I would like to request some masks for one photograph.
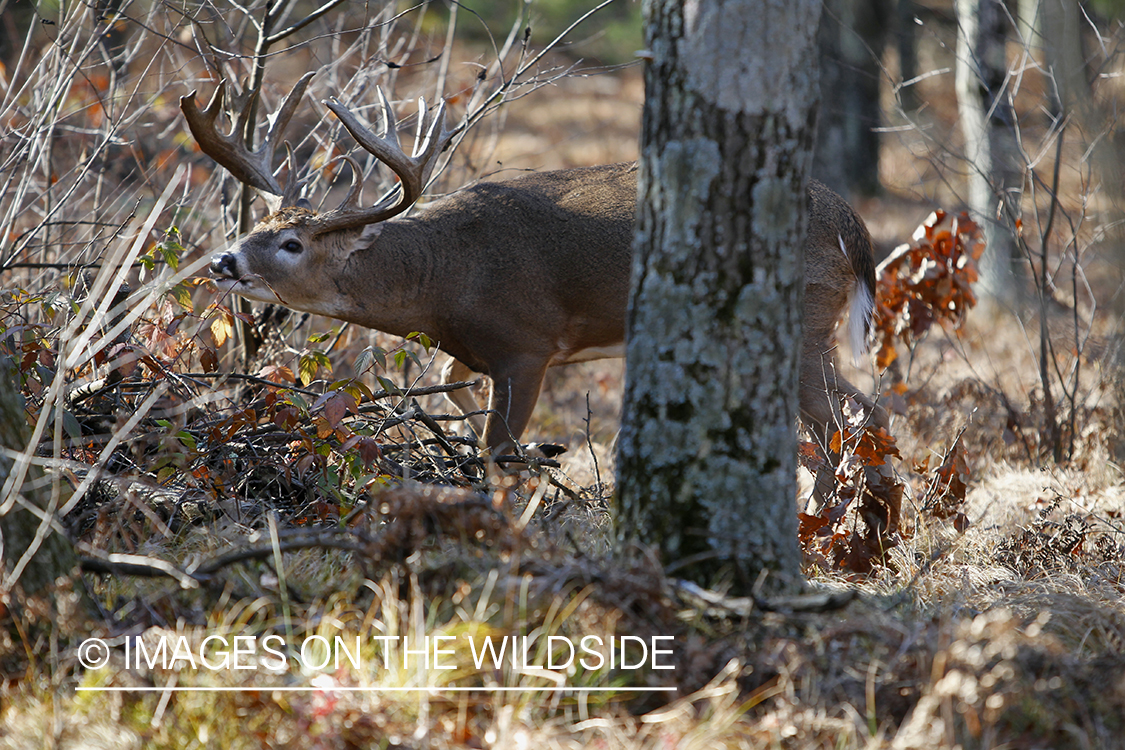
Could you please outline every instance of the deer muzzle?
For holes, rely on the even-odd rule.
[[[218,277],[226,279],[237,280],[239,277],[236,258],[232,253],[226,252],[213,255],[210,265],[210,270],[212,274]]]

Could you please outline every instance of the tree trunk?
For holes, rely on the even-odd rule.
[[[1057,98],[1056,106],[1059,113],[1084,108],[1091,96],[1086,60],[1082,46],[1081,33],[1087,22],[1078,0],[1038,0],[1032,4],[1025,0],[1020,6],[1027,6],[1029,21],[1036,33],[1029,37],[1042,43],[1045,62],[1052,77]]]
[[[968,206],[983,227],[986,250],[981,262],[981,288],[985,295],[1011,308],[1021,302],[1026,293],[1026,261],[1021,257],[1014,239],[1012,221],[1018,214],[1022,190],[1022,170],[1017,167],[1016,125],[1007,89],[1006,33],[1009,28],[1009,18],[1001,0],[955,0],[959,27],[955,79],[961,128],[965,139],[965,153],[968,176]]]
[[[899,78],[901,82],[912,81],[918,74],[916,28],[915,18],[920,10],[918,4],[912,0],[894,0],[895,7],[894,22],[894,33],[899,65]],[[898,95],[898,102],[902,112],[914,115],[921,105],[915,84],[900,87]]]
[[[889,0],[824,0],[817,41],[820,64],[820,110],[813,175],[842,196],[874,195],[879,189],[879,136],[877,130],[881,121],[880,84],[882,73],[881,57],[892,20],[892,8]]]
[[[645,4],[646,43],[653,57],[647,68],[638,208],[638,230],[627,332],[627,371],[618,462],[618,540],[624,544],[655,545],[676,574],[709,586],[727,585],[746,593],[765,569],[771,572],[766,589],[779,592],[800,585],[800,558],[796,542],[795,463],[806,186],[814,129],[817,87],[815,33],[820,4],[814,0],[760,0],[756,2],[651,0]]]

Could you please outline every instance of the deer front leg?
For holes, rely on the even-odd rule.
[[[500,455],[514,448],[529,421],[540,392],[548,364],[548,359],[523,358],[496,366],[491,374],[492,388],[485,430],[486,444],[493,455]]]

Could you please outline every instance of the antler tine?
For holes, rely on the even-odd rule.
[[[359,121],[353,113],[336,99],[324,101],[358,143],[391,169],[400,179],[402,189],[399,199],[389,202],[384,201],[367,208],[341,207],[322,218],[322,232],[338,229],[359,227],[388,219],[406,210],[420,197],[433,167],[433,162],[454,132],[444,130],[444,101],[439,105],[432,116],[427,115],[424,100],[420,100],[419,132],[412,153],[409,157],[402,148],[397,135],[395,116],[383,92],[379,90],[385,128],[384,136],[378,136]]]
[[[291,206],[296,206],[300,198],[300,192],[306,181],[298,178],[298,169],[296,165],[294,154],[290,144],[287,140],[284,145],[286,149],[288,166],[286,183],[283,191],[281,195],[280,207]]]
[[[263,148],[269,148],[271,153],[275,147],[276,140],[285,129],[301,101],[309,83],[316,71],[310,71],[302,76],[287,95],[281,106],[274,114],[266,117],[269,124]]]
[[[380,102],[380,106],[383,123],[383,138],[394,145],[397,149],[401,151],[401,143],[397,131],[397,117],[391,105],[384,92],[381,88],[376,88]]]
[[[354,114],[335,98],[323,102],[333,111],[360,146],[391,168],[405,184],[416,171],[413,161],[402,149],[393,126],[381,137],[362,124]],[[386,114],[388,127],[394,125],[393,115]],[[384,113],[389,113],[389,109],[385,109]]]
[[[440,100],[432,116],[428,114],[424,99],[419,97],[419,124],[414,149],[414,157],[422,162],[424,166],[421,178],[421,189],[425,188],[436,165],[436,158],[450,141],[456,130],[446,130],[444,126],[445,121],[446,107],[444,99]]]
[[[262,152],[250,152],[245,146],[242,135],[238,128],[228,134],[221,133],[217,126],[217,119],[221,111],[221,102],[225,93],[226,82],[222,81],[205,110],[201,112],[195,102],[195,92],[181,98],[180,105],[191,132],[201,149],[239,180],[263,191],[279,195],[282,191],[273,176],[268,164],[262,158]]]
[[[339,210],[353,210],[358,208],[358,202],[362,181],[363,172],[357,161],[349,155],[341,155],[334,160],[345,161],[349,166],[351,170],[351,183],[349,191],[340,205]]]
[[[226,90],[226,79],[220,81],[219,85],[213,93],[211,98],[206,107],[205,114],[209,122],[213,125],[222,110],[222,104]],[[190,94],[192,107],[194,108],[194,101],[195,91]]]
[[[252,151],[245,146],[244,134],[250,115],[251,105],[257,92],[252,95],[239,115],[233,132],[226,134],[220,132],[217,123],[226,89],[226,80],[220,83],[205,110],[200,111],[195,101],[195,91],[180,99],[180,105],[191,132],[202,150],[241,181],[263,191],[279,196],[286,196],[287,191],[280,186],[273,174],[272,164],[278,139],[294,113],[314,72],[309,72],[298,81],[275,114],[267,118],[269,125],[265,139],[259,148]],[[291,172],[295,172],[294,163],[290,157]]]

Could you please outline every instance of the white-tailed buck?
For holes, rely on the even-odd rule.
[[[283,189],[274,178],[272,163],[277,144],[309,81],[307,74],[285,99],[257,152],[244,147],[245,112],[230,136],[218,131],[223,85],[201,112],[192,93],[180,105],[200,148],[242,181],[281,198],[280,205],[233,248],[215,255],[210,266],[222,289],[250,298],[341,319],[396,335],[424,332],[453,358],[443,371],[443,380],[463,380],[472,370],[493,380],[487,422],[473,425],[494,452],[510,448],[525,430],[549,366],[622,355],[631,266],[637,192],[635,164],[618,164],[530,174],[507,181],[478,183],[397,220],[422,194],[436,159],[454,133],[444,128],[444,105],[429,113],[420,101],[419,125],[412,156],[400,148],[392,109],[380,92],[385,133],[380,138],[337,101],[325,102],[361,146],[391,168],[401,181],[401,190],[375,206],[359,206],[361,171],[352,159],[353,187],[339,208],[318,214],[300,199],[291,155],[288,183]],[[805,251],[805,293],[799,402],[804,421],[823,446],[839,421],[842,399],[855,398],[878,426],[887,426],[886,414],[864,394],[836,374],[832,356],[836,326],[851,298],[850,329],[853,347],[862,351],[873,308],[874,266],[870,237],[864,223],[843,199],[818,182],[809,185],[808,236]],[[454,401],[466,413],[477,409],[472,396],[461,390]]]

